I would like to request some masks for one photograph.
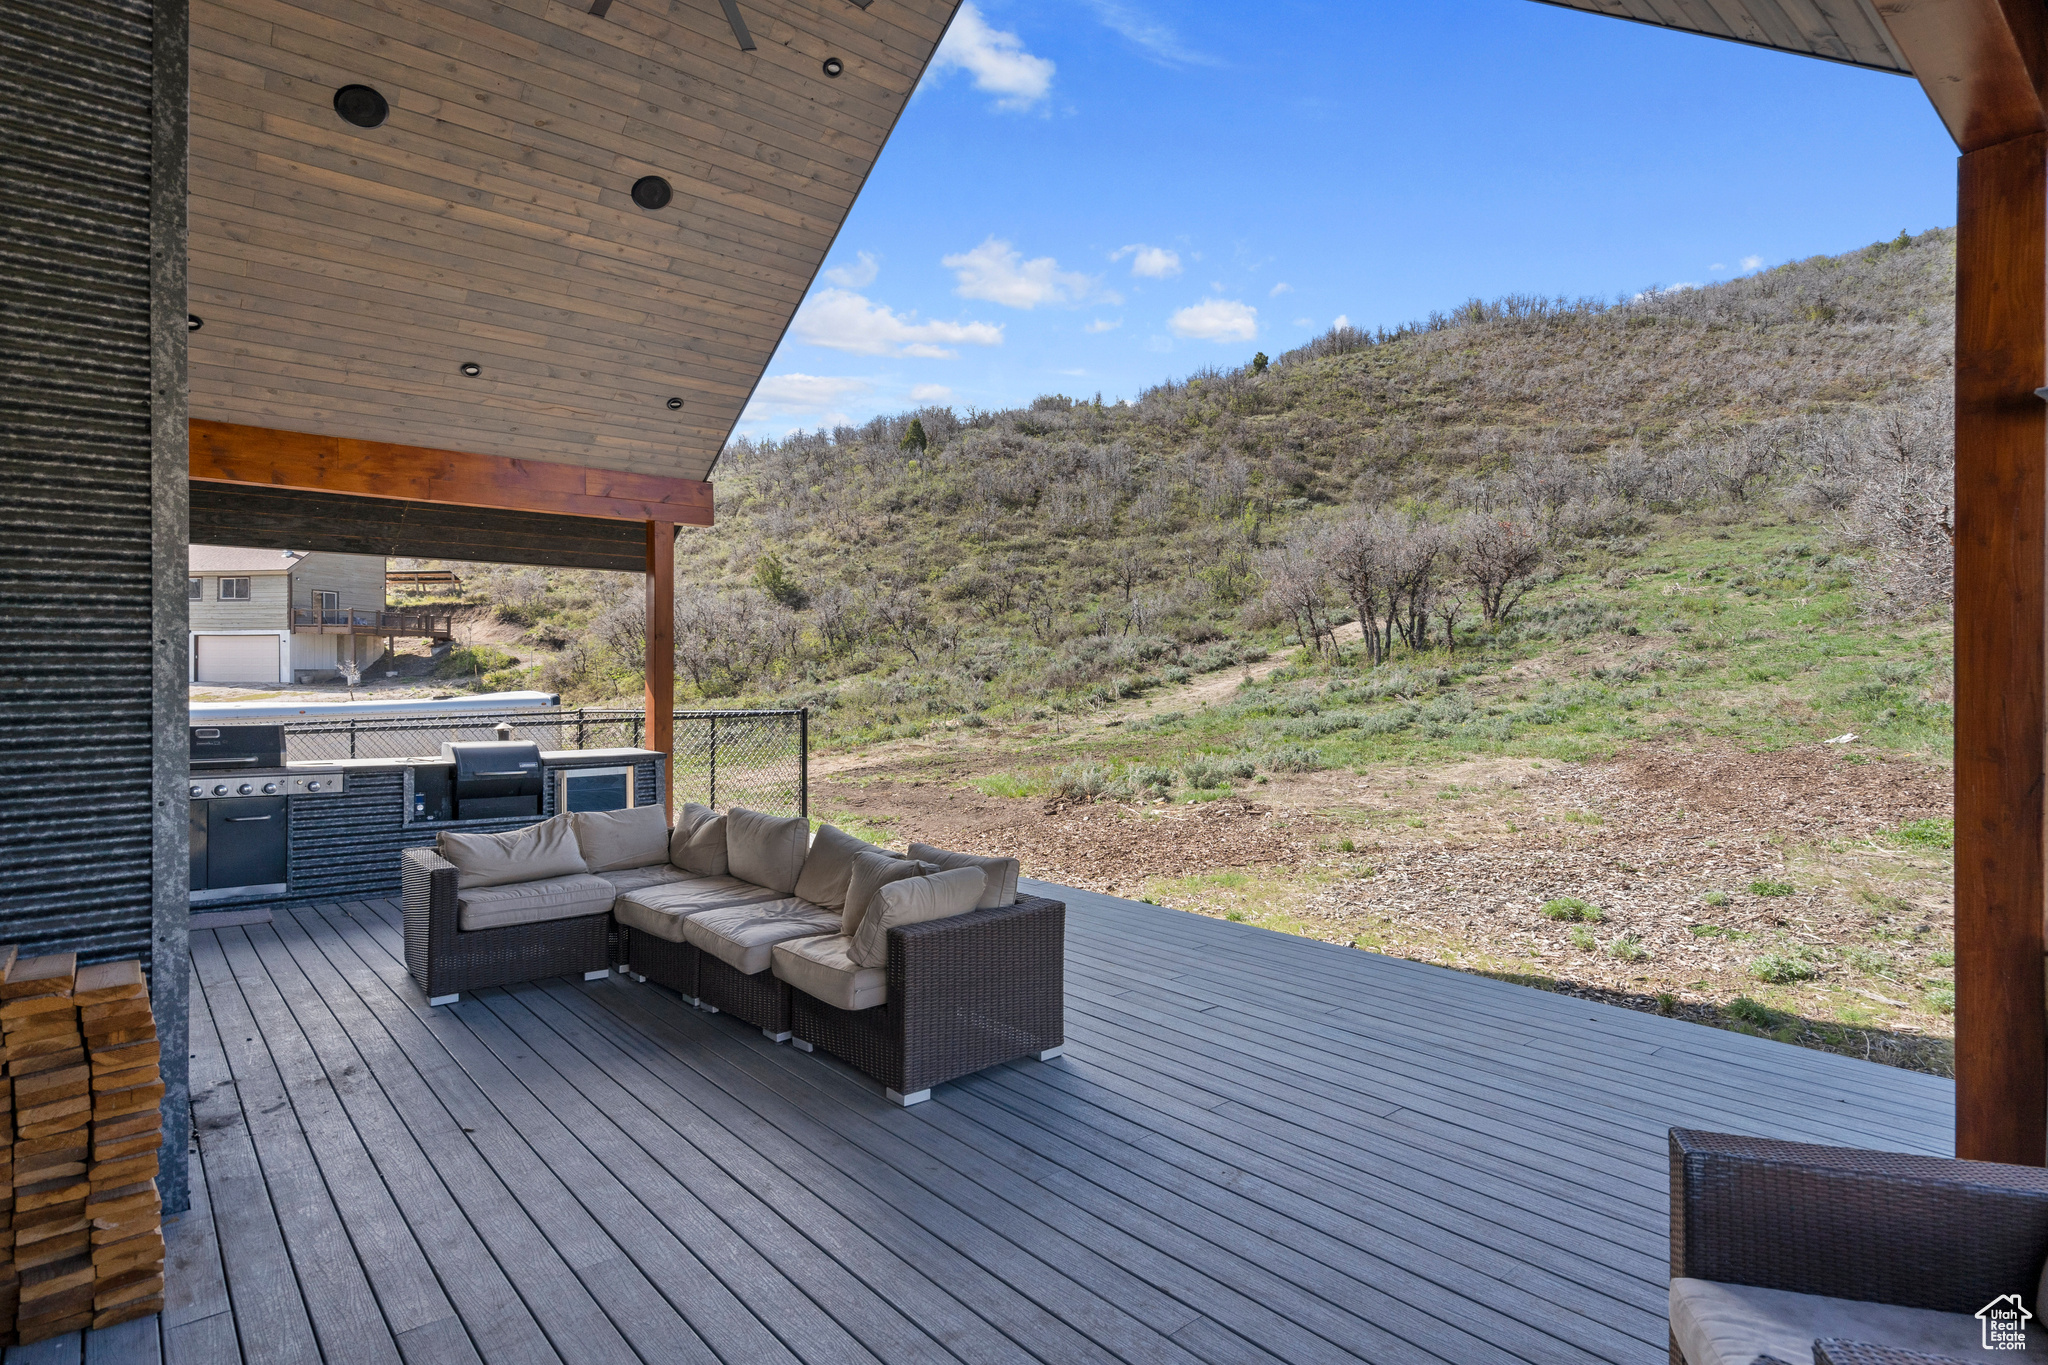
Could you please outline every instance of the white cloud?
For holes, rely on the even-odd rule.
[[[1217,59],[1189,49],[1182,44],[1172,28],[1132,5],[1116,0],[1091,0],[1092,6],[1104,25],[1148,52],[1157,59],[1169,64],[1216,66],[1221,64]]]
[[[1741,259],[1741,267],[1747,271],[1752,271],[1761,267],[1765,263],[1760,255],[1749,255]]]
[[[1077,368],[1070,369],[1061,369],[1056,372],[1065,377],[1085,377],[1089,373],[1085,369]]]
[[[1002,326],[980,322],[916,322],[914,312],[901,315],[852,291],[832,287],[811,296],[797,313],[791,328],[799,341],[858,354],[944,358],[956,353],[947,347],[963,344],[989,346],[1002,344]]]
[[[1252,340],[1257,334],[1256,309],[1239,301],[1206,299],[1200,303],[1180,310],[1173,314],[1168,324],[1175,334],[1187,338],[1210,340]]]
[[[1089,334],[1101,334],[1117,329],[1122,325],[1123,319],[1119,318],[1115,320],[1095,319],[1087,324],[1084,331]]]
[[[1297,327],[1308,327],[1313,326],[1313,321],[1311,318],[1303,317],[1294,320],[1293,325]]]
[[[1343,328],[1350,327],[1351,323],[1347,315],[1340,314],[1333,321],[1331,325],[1334,328]]]
[[[797,425],[838,425],[850,420],[838,405],[869,392],[873,386],[869,380],[857,377],[815,376],[798,372],[765,377],[756,389],[741,419],[742,423],[792,422]]]
[[[951,401],[954,392],[949,386],[938,384],[920,384],[912,387],[908,394],[912,401],[922,403],[942,403]]]
[[[1288,283],[1283,281],[1275,284],[1269,292],[1269,297],[1278,297],[1287,293],[1293,292],[1293,287]]]
[[[1725,263],[1716,262],[1710,266],[1710,270],[1714,272],[1725,272],[1728,268]]]
[[[1132,244],[1121,248],[1110,255],[1110,260],[1117,261],[1128,255],[1132,257],[1132,276],[1157,279],[1166,279],[1180,274],[1182,267],[1178,253],[1170,249],[1137,244]]]
[[[859,251],[853,264],[840,266],[823,272],[822,278],[831,284],[848,288],[861,288],[871,283],[877,278],[879,271],[878,259],[872,252]]]
[[[935,75],[956,67],[972,73],[977,89],[999,96],[994,107],[1008,111],[1027,111],[1048,97],[1056,63],[1029,53],[1016,33],[992,28],[972,1],[961,6],[930,66]]]
[[[1082,302],[1092,291],[1096,280],[1084,274],[1060,271],[1055,258],[1043,257],[1027,261],[1006,241],[992,236],[971,251],[943,257],[941,264],[956,272],[956,293],[965,298],[981,299],[1027,311],[1042,304],[1072,304]]]

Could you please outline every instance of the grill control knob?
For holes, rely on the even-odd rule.
[[[264,783],[262,790],[266,794],[276,794],[278,790],[278,784],[274,782]]]
[[[219,796],[227,795],[229,788],[226,784],[218,784],[213,789],[214,795]]]
[[[203,785],[193,783],[190,787],[190,796],[195,798],[204,796],[204,789]]]
[[[306,784],[308,792],[318,792],[321,788],[321,783],[317,780],[308,780]]]
[[[247,795],[252,793],[254,789],[252,784],[244,783],[239,786],[238,790],[240,794]]]

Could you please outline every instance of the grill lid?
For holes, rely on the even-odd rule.
[[[481,794],[486,788],[497,794],[539,793],[541,783],[541,766],[538,745],[531,742],[490,742],[442,743],[442,757],[455,763],[454,779],[458,797],[464,794]]]
[[[229,772],[247,769],[283,767],[285,746],[284,727],[280,725],[223,725],[219,726],[192,726],[189,731],[190,765],[193,772]]]

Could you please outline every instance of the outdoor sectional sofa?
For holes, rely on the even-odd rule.
[[[1671,1198],[1670,1358],[1673,1365],[1925,1365],[1995,1358],[1984,1346],[2004,1332],[2008,1356],[2024,1359],[2048,1346],[2033,1320],[2048,1284],[2048,1172],[2039,1168],[1830,1147],[1673,1128],[1669,1135]]]
[[[671,828],[660,807],[566,814],[508,834],[442,833],[435,847],[405,850],[402,877],[407,963],[430,1004],[451,1004],[462,992],[559,975],[601,977],[614,970],[672,989],[697,1006],[741,1018],[773,1039],[838,1057],[879,1083],[895,1103],[915,1104],[941,1083],[1020,1056],[1051,1057],[1063,1050],[1064,903],[1017,894],[1018,863],[912,844],[908,857],[860,841],[827,824],[812,838],[807,819],[685,805]]]

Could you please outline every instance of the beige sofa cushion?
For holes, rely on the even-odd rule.
[[[856,933],[877,889],[891,882],[940,870],[936,866],[902,858],[885,850],[876,849],[857,854],[854,859],[844,902],[841,908],[840,933],[850,936]]]
[[[604,812],[574,812],[568,816],[579,848],[591,872],[596,873],[668,863],[670,836],[666,811],[659,804]]]
[[[664,862],[655,865],[608,871],[600,874],[620,895],[653,887],[687,881],[700,880],[696,875]]]
[[[893,881],[877,890],[852,940],[850,955],[853,962],[863,967],[885,967],[887,963],[887,929],[954,916],[974,909],[984,890],[986,879],[980,869],[969,867],[949,870]]]
[[[983,871],[987,883],[976,908],[989,909],[1016,903],[1020,864],[1017,858],[984,856],[953,852],[914,842],[908,850],[911,857],[947,870],[965,867],[976,867]]]
[[[603,913],[611,909],[616,893],[609,882],[588,873],[479,888],[464,887],[458,891],[458,928],[463,931],[492,929]]]
[[[773,890],[784,896],[792,895],[806,857],[810,834],[808,821],[802,817],[776,817],[736,807],[725,813],[728,871],[733,876]]]
[[[818,830],[812,841],[800,875],[792,893],[823,908],[837,910],[844,906],[855,857],[864,852],[887,852],[825,823]]]
[[[472,889],[574,876],[590,870],[581,853],[568,817],[558,816],[525,828],[503,833],[439,833],[436,843],[437,854],[460,869],[460,887]]]
[[[612,910],[619,923],[677,943],[684,942],[682,923],[692,915],[727,906],[763,903],[779,899],[774,892],[730,877],[689,878],[621,893]]]
[[[1688,1365],[1751,1365],[1760,1355],[1796,1365],[1813,1359],[1812,1343],[1819,1338],[1843,1338],[1956,1360],[1984,1359],[1981,1323],[1972,1315],[1834,1298],[1773,1289],[1678,1277],[1669,1282],[1669,1321],[1671,1332]],[[2013,1354],[2023,1359],[2048,1344],[2048,1337],[2028,1324],[2028,1351]]]
[[[670,841],[670,861],[675,866],[689,872],[706,876],[727,876],[729,871],[726,841],[726,817],[698,803],[685,803],[678,812]]]
[[[847,1011],[864,1010],[887,1002],[887,969],[861,966],[850,959],[851,939],[843,933],[778,943],[772,951],[772,969],[777,977],[814,999]]]
[[[839,916],[798,898],[788,897],[758,904],[727,906],[689,916],[683,923],[684,940],[747,976],[764,971],[771,965],[773,947],[780,942],[835,932]]]

